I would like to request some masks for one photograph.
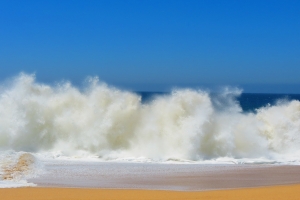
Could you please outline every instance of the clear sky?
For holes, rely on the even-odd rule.
[[[78,84],[84,80],[86,76],[97,76],[109,84],[141,91],[164,90],[173,86],[186,87],[210,87],[223,85],[240,86],[247,92],[273,92],[300,93],[300,1],[229,0],[216,1],[212,0],[181,0],[137,0],[117,1],[85,0],[37,0],[33,1],[27,0],[0,0],[0,80],[14,76],[21,72],[36,73],[38,81],[46,83],[66,79]]]

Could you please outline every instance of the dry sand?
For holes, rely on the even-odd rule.
[[[36,199],[41,200],[82,200],[92,200],[96,199],[107,200],[142,200],[155,199],[159,200],[174,199],[187,199],[191,200],[196,199],[206,199],[213,200],[217,199],[246,200],[260,199],[265,200],[296,200],[300,200],[300,185],[290,185],[288,186],[278,186],[255,188],[242,189],[224,190],[213,191],[191,192],[168,191],[146,190],[126,190],[92,189],[59,188],[28,188],[6,189],[0,189],[0,193],[1,199],[10,200],[32,200]]]

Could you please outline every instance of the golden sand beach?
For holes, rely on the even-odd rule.
[[[67,200],[91,200],[95,199],[108,200],[114,200],[181,199],[207,199],[211,200],[218,199],[248,200],[257,199],[269,200],[289,199],[300,199],[300,166],[296,165],[203,165],[163,164],[111,163],[107,162],[103,163],[85,163],[70,161],[67,164],[57,160],[53,166],[49,164],[46,165],[47,173],[28,180],[31,183],[36,184],[37,187],[32,187],[10,188],[0,189],[0,200],[50,200],[54,199]]]
[[[159,200],[172,199],[187,199],[191,200],[206,199],[213,200],[217,199],[248,200],[258,199],[267,200],[300,200],[300,184],[296,185],[275,186],[265,187],[227,190],[205,191],[199,191],[195,192],[191,191],[168,191],[146,190],[133,190],[111,189],[92,189],[70,188],[20,188],[0,189],[1,199],[10,200],[56,200],[58,199],[63,200],[94,200],[98,199],[105,200],[146,200],[155,199]]]

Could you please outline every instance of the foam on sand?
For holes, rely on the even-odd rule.
[[[35,184],[29,183],[27,183],[26,179],[35,177],[42,170],[41,166],[33,155],[29,153],[23,152],[15,153],[17,152],[1,152],[0,163],[0,187],[8,187],[31,186],[35,186]]]

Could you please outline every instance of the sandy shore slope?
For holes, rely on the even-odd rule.
[[[144,199],[142,200],[155,199],[159,200],[172,199],[187,199],[191,200],[195,199],[206,199],[213,200],[217,199],[246,200],[260,199],[267,200],[296,200],[300,199],[300,185],[289,185],[285,186],[278,186],[255,188],[242,189],[224,190],[213,191],[191,192],[167,191],[145,190],[131,190],[87,189],[65,188],[26,188],[4,189],[0,189],[1,199],[10,200],[32,200],[36,199],[41,200],[54,200],[58,199],[63,200],[92,200],[96,199],[107,200],[137,200]]]
[[[96,163],[76,162],[63,162],[57,161],[55,162],[45,163],[46,173],[32,179],[29,179],[28,182],[36,184],[40,187],[60,188],[62,187],[116,189],[167,190],[189,191],[218,190],[236,188],[244,188],[259,187],[277,185],[283,185],[300,184],[300,165],[268,165],[264,164],[258,165],[215,165],[193,164],[162,164],[140,163],[118,163],[100,162]]]

